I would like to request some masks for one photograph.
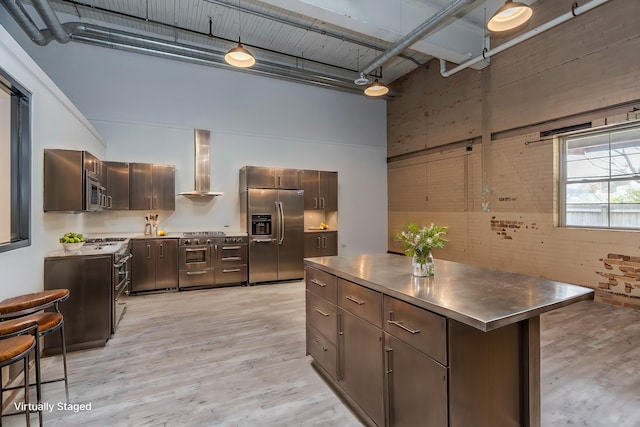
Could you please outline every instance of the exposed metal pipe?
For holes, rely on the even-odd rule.
[[[40,30],[26,11],[20,1],[16,0],[0,0],[9,13],[31,40],[38,45],[41,46],[47,45],[52,39],[51,33],[47,30]]]
[[[448,77],[494,55],[523,42],[533,37],[568,21],[573,18],[610,1],[611,0],[594,0],[582,6],[573,7],[571,11],[564,14],[528,32],[514,38],[492,49],[485,52],[481,55],[465,62],[450,70],[446,71],[446,61],[440,58],[440,72],[443,77]]]
[[[225,52],[187,45],[161,39],[79,22],[63,23],[64,30],[69,33],[71,40],[88,44],[159,57],[215,67],[229,70],[230,68],[223,59]],[[352,93],[361,93],[359,88],[354,87],[351,80],[312,72],[265,61],[261,61],[250,69],[244,70],[233,68],[234,71],[239,71],[308,84],[336,89]]]
[[[68,34],[64,30],[53,9],[48,0],[31,0],[34,7],[50,31],[54,39],[60,43],[67,43],[70,39]]]
[[[361,74],[369,74],[379,67],[422,38],[426,35],[434,30],[445,20],[452,16],[464,7],[474,2],[476,0],[456,0],[447,7],[443,9],[400,39],[393,45],[361,70]]]

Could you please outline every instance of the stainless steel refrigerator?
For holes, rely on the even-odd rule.
[[[301,279],[304,275],[303,257],[304,249],[304,191],[299,189],[271,188],[250,188],[251,180],[244,180],[241,172],[241,216],[249,238],[249,283],[254,283]]]

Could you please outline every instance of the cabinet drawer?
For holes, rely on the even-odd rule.
[[[337,365],[336,348],[335,344],[331,342],[314,328],[307,323],[306,334],[306,339],[307,353],[311,355],[322,368],[333,378],[337,380]]]
[[[385,295],[384,300],[384,330],[408,344],[414,347],[442,364],[447,366],[446,318],[426,310]]]
[[[318,269],[308,267],[305,269],[306,281],[306,289],[336,304],[336,284],[337,280],[336,276]]]
[[[306,293],[306,316],[307,322],[316,328],[320,332],[326,336],[331,342],[336,343],[337,331],[337,309],[335,305],[324,299],[308,291]]]
[[[242,265],[247,263],[247,244],[229,244],[227,245],[218,245],[216,252],[216,266],[237,265]]]
[[[247,282],[248,278],[247,267],[246,265],[224,265],[215,268],[215,284],[218,285]]]
[[[338,305],[359,317],[381,328],[382,326],[382,294],[346,280],[338,278]]]

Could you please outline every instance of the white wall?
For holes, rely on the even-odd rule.
[[[176,164],[176,191],[190,190],[193,186],[193,128],[211,129],[212,135],[212,190],[225,192],[224,196],[205,203],[178,197],[175,212],[159,212],[161,225],[169,231],[217,229],[239,230],[238,169],[245,165],[272,166],[339,171],[339,245],[341,254],[386,251],[387,204],[386,191],[386,105],[384,101],[230,71],[160,59],[74,43],[60,45],[54,42],[45,47],[38,47],[28,40],[12,20],[3,23],[98,130],[107,144],[105,159]],[[104,212],[96,214],[82,214],[86,232],[141,232],[144,212]]]
[[[106,148],[95,129],[70,102],[64,95],[20,47],[4,28],[0,27],[0,66],[24,87],[32,93],[31,106],[32,132],[32,151],[31,246],[7,252],[0,253],[0,269],[2,276],[0,283],[0,299],[36,291],[43,289],[43,260],[45,253],[60,247],[57,238],[68,230],[82,229],[82,215],[52,215],[43,213],[43,147],[86,148],[99,156],[105,154]]]

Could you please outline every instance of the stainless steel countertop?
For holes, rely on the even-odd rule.
[[[483,331],[489,331],[536,316],[548,311],[583,300],[593,299],[593,290],[585,287],[538,278],[436,259],[435,276],[430,278],[420,278],[412,276],[411,259],[406,256],[390,254],[371,254],[367,255],[305,258],[305,265],[317,268],[372,289],[469,325]]]
[[[112,255],[128,243],[128,240],[121,242],[113,242],[114,244],[105,245],[85,244],[81,247],[79,251],[67,251],[61,248],[61,249],[50,252],[45,255],[45,258],[57,258],[61,257],[84,256]]]

